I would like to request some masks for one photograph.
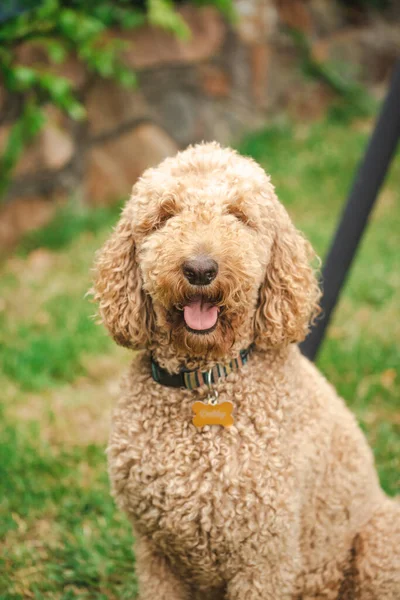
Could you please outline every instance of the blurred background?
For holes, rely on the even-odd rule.
[[[400,53],[400,3],[394,0],[194,0],[185,3],[161,0],[2,0],[0,7],[0,491],[0,599],[51,598],[131,599],[137,593],[130,526],[115,508],[109,493],[105,454],[111,409],[118,394],[118,381],[132,355],[114,344],[92,318],[95,308],[86,296],[94,254],[109,234],[135,181],[145,169],[193,142],[215,139],[257,159],[271,175],[279,196],[298,227],[306,233],[320,255],[324,258]],[[377,202],[318,359],[318,366],[338,389],[356,415],[373,448],[383,488],[392,495],[400,492],[400,310],[399,306],[400,156],[398,151]]]

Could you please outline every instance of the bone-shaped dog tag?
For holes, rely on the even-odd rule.
[[[216,404],[205,403],[201,401],[196,401],[192,406],[194,415],[192,423],[197,427],[203,427],[206,425],[221,425],[225,427],[233,426],[234,422],[232,414],[233,408],[233,404],[228,401]]]

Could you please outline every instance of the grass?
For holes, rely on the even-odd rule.
[[[88,210],[71,205],[62,210],[51,225],[31,235],[1,267],[0,296],[0,384],[3,398],[0,427],[0,600],[55,598],[125,599],[135,597],[136,585],[131,530],[124,516],[116,510],[110,497],[104,450],[107,437],[109,415],[117,394],[117,382],[130,357],[128,352],[116,347],[90,317],[94,308],[84,296],[90,284],[90,268],[95,250],[101,245],[117,218],[119,208]],[[398,372],[400,328],[398,301],[400,286],[397,239],[400,228],[400,159],[398,155],[359,251],[319,359],[319,366],[343,395],[358,418],[374,450],[383,488],[392,495],[400,491],[400,381]],[[271,174],[279,195],[299,228],[305,231],[321,255],[325,254],[356,166],[362,154],[371,124],[367,122],[344,123],[328,119],[311,125],[279,125],[249,137],[241,143],[241,151],[256,157]]]

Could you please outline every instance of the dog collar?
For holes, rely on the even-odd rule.
[[[158,383],[165,386],[177,388],[183,387],[190,390],[205,385],[209,386],[216,383],[219,379],[227,377],[232,372],[237,371],[248,362],[248,359],[252,351],[252,345],[246,349],[240,351],[239,356],[228,363],[224,365],[217,364],[208,371],[192,370],[182,369],[178,374],[171,374],[167,371],[159,366],[155,360],[151,357],[151,370],[153,379]]]

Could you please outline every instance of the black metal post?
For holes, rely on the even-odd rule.
[[[362,236],[367,224],[368,219],[396,149],[397,143],[400,137],[400,61],[395,69],[389,90],[381,110],[380,115],[355,179],[345,208],[324,266],[322,274],[323,295],[321,305],[323,311],[322,316],[301,346],[303,354],[314,361],[339,296],[340,292]]]

